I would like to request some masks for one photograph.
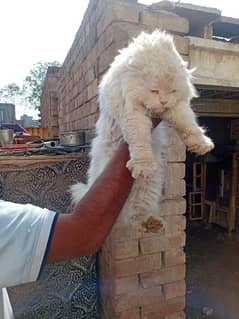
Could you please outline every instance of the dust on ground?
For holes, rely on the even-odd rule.
[[[230,236],[223,230],[215,226],[205,225],[198,223],[191,223],[187,230],[187,244],[186,248],[187,276],[187,319],[199,319],[203,318],[216,319],[239,319],[239,234],[234,233]],[[213,310],[213,314],[207,316],[202,314],[203,307]]]

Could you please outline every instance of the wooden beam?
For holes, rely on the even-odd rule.
[[[228,229],[229,233],[234,230],[235,230],[236,224],[236,206],[237,188],[237,183],[238,167],[237,156],[234,152],[233,156],[232,165],[232,175],[231,186],[230,203],[229,207],[228,224]]]
[[[239,117],[239,100],[235,100],[211,99],[202,99],[198,98],[200,99],[195,99],[192,104],[192,107],[195,112],[200,116],[222,117]]]

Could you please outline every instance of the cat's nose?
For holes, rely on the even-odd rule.
[[[163,106],[167,104],[167,101],[160,101],[160,102]]]

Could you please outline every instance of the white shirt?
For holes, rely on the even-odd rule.
[[[12,319],[14,317],[8,296],[5,288],[12,286],[37,280],[47,251],[48,242],[50,242],[51,232],[56,219],[57,214],[54,212],[34,206],[29,204],[25,205],[17,204],[0,200],[0,319]]]

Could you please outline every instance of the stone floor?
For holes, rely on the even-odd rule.
[[[209,227],[205,225],[196,224],[190,225],[187,230],[187,245],[186,249],[187,257],[187,319],[199,319],[203,318],[218,319],[239,319],[239,234],[233,234],[229,236],[221,229],[215,226]],[[209,312],[213,311],[213,315],[202,315],[202,309],[208,306]]]

